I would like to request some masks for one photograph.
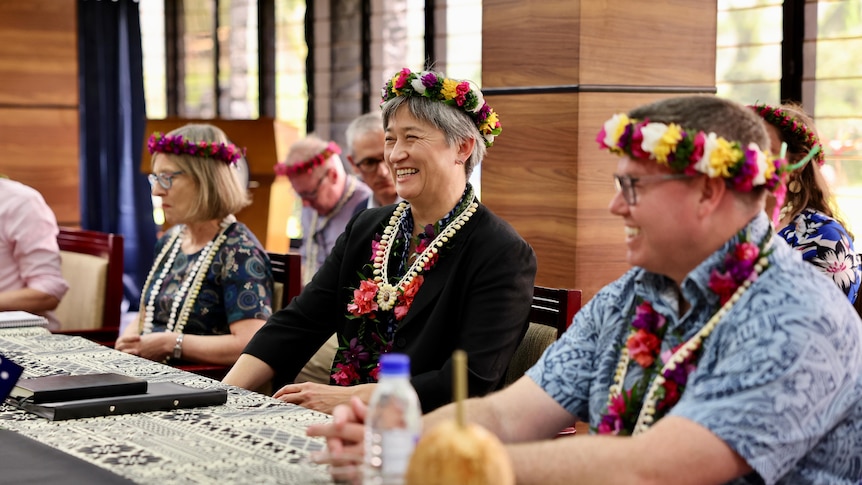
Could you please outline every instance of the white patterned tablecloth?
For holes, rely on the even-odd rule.
[[[175,382],[194,387],[222,387],[229,390],[226,405],[53,422],[20,410],[8,404],[0,404],[0,428],[13,430],[142,484],[198,484],[215,483],[238,484],[332,484],[325,467],[313,464],[307,459],[310,452],[325,449],[325,441],[305,436],[307,425],[328,420],[330,416],[276,400],[264,395],[225,385],[213,380],[101,346],[80,337],[28,332],[0,333],[0,353],[25,368],[24,378],[48,375],[114,372],[143,378],[151,382]]]

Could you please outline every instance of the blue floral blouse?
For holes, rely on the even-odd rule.
[[[208,270],[200,291],[182,333],[202,335],[221,335],[230,333],[230,323],[245,319],[268,319],[272,312],[273,279],[268,255],[251,231],[243,223],[235,222],[226,232],[227,238],[219,248]],[[155,301],[153,332],[165,331],[174,297],[191,267],[200,255],[201,251],[191,255],[179,251]],[[177,230],[181,230],[182,226],[174,226],[156,243],[155,254],[159,254]],[[155,271],[155,275],[161,274],[163,262]],[[149,298],[150,286],[144,298]]]
[[[802,253],[803,259],[812,264],[828,277],[846,294],[851,303],[855,302],[862,278],[862,269],[852,241],[847,231],[839,222],[823,213],[810,209],[805,209],[787,226],[780,230],[778,234],[794,248]]]

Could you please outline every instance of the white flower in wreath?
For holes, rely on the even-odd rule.
[[[398,293],[397,288],[385,282],[378,290],[377,299],[378,306],[381,311],[387,311],[391,310],[397,301]]]

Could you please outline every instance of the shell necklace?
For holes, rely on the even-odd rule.
[[[194,263],[185,276],[179,289],[174,293],[170,314],[165,331],[182,333],[210,266],[220,247],[227,237],[226,231],[237,219],[232,215],[228,215],[220,223],[220,230],[216,237],[207,243]],[[141,298],[146,294],[146,289],[152,285],[147,303],[141,328],[141,333],[145,334],[153,332],[153,323],[155,311],[155,300],[158,295],[164,280],[170,272],[177,254],[181,248],[183,235],[188,228],[184,228],[176,233],[157,257],[144,286],[145,291]],[[153,281],[154,273],[167,253],[167,258],[159,276]]]
[[[703,343],[714,330],[722,318],[726,315],[769,264],[767,256],[771,240],[768,233],[765,242],[757,260],[748,276],[725,303],[716,312],[698,332],[678,348],[671,356],[657,374],[650,385],[646,394],[639,412],[637,420],[632,431],[632,435],[636,435],[645,431],[654,423],[659,401],[664,398],[663,386],[667,380],[665,376],[674,371],[676,367],[690,362],[694,353],[701,349]],[[609,389],[608,405],[622,394],[624,381],[632,357],[625,345],[621,352],[621,356],[615,371],[613,382]]]
[[[424,270],[434,254],[455,235],[472,216],[477,211],[478,205],[474,194],[471,201],[460,214],[456,217],[444,228],[439,233],[415,260],[398,282],[394,285],[389,283],[388,269],[389,259],[392,248],[392,239],[396,237],[399,224],[402,218],[406,216],[407,202],[401,202],[396,207],[381,238],[374,259],[374,280],[378,287],[377,300],[380,311],[388,311],[396,304],[398,297],[417,275]]]

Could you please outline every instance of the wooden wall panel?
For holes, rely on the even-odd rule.
[[[650,0],[600,1],[484,0],[483,5],[483,84],[488,101],[500,114],[504,130],[482,167],[482,200],[499,215],[510,222],[534,247],[540,260],[536,284],[582,289],[585,302],[601,288],[627,270],[622,221],[607,210],[614,193],[612,177],[618,159],[597,147],[595,136],[610,115],[664,97],[714,89],[716,0]]]
[[[578,108],[576,96],[567,94],[548,94],[532,96],[487,96],[487,102],[499,113],[503,129],[482,165],[482,201],[493,211],[508,221],[535,249],[539,263],[537,280],[541,285],[571,287],[575,282],[575,260],[572,247],[577,235],[576,192],[577,176],[575,158]],[[537,111],[535,106],[543,106],[542,111]]]
[[[486,87],[552,85],[577,84],[579,63],[579,12],[582,2],[570,0],[492,0],[483,2],[482,85]]]
[[[0,77],[3,81],[0,90],[0,105],[46,105],[71,107],[77,109],[78,102],[77,63],[76,5],[74,0],[28,0],[24,1],[4,0],[0,2]]]
[[[580,18],[580,83],[604,85],[713,86],[715,76],[717,0],[625,0],[621,1],[581,1]],[[548,45],[544,46],[550,50],[561,50]]]
[[[39,191],[53,210],[60,224],[76,226],[80,224],[79,195],[79,119],[77,109],[39,108],[0,108],[0,150],[4,154],[0,159],[0,172]]]

